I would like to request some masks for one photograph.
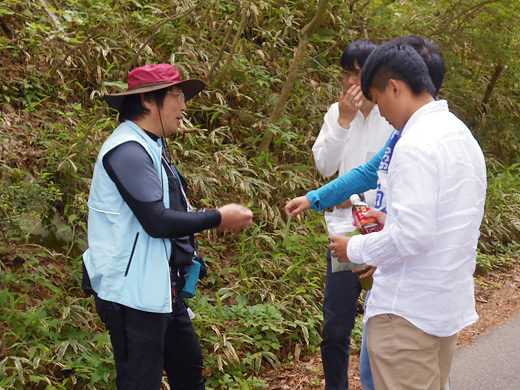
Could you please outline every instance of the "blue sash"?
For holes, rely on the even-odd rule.
[[[379,166],[378,177],[376,201],[375,205],[375,209],[382,211],[386,213],[386,200],[382,188],[381,181],[384,174],[385,180],[387,175],[390,162],[393,154],[394,148],[401,136],[401,131],[395,130],[385,151]]]

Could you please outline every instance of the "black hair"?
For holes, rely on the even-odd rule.
[[[342,68],[348,71],[357,71],[355,64],[357,62],[358,66],[362,69],[366,60],[371,53],[377,46],[373,41],[366,39],[361,39],[352,43],[345,48],[341,57],[340,62]]]
[[[126,96],[119,110],[119,120],[121,123],[127,120],[135,120],[147,114],[150,111],[144,106],[143,101],[150,101],[154,100],[160,109],[162,108],[166,94],[169,88],[163,88],[158,90],[142,93],[144,94],[134,94]],[[141,95],[143,96],[141,100]]]
[[[391,41],[378,46],[367,59],[364,65],[361,81],[361,86],[364,94],[367,99],[372,100],[369,89],[372,87],[384,92],[390,79],[397,79],[405,82],[415,96],[425,91],[434,96],[436,95],[436,90],[429,75],[427,66],[421,56],[411,46],[397,42]]]
[[[432,40],[419,35],[412,35],[404,37],[393,39],[394,42],[406,44],[415,49],[423,59],[428,69],[429,74],[437,93],[438,93],[442,85],[446,69],[444,60],[440,51],[439,46],[435,44]]]

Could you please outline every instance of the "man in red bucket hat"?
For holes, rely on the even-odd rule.
[[[166,137],[176,132],[183,118],[187,101],[205,89],[205,83],[199,79],[181,80],[178,69],[168,64],[156,64],[136,68],[128,74],[128,91],[105,96],[107,103],[119,112],[120,124],[102,146],[95,165],[89,199],[88,242],[89,247],[83,256],[84,264],[83,287],[94,295],[97,311],[109,331],[116,363],[118,389],[160,390],[164,369],[174,390],[193,390],[204,389],[203,364],[201,349],[190,319],[191,312],[185,302],[185,298],[193,296],[196,281],[205,274],[204,264],[196,250],[195,233],[212,228],[237,232],[252,223],[253,213],[247,208],[237,204],[230,204],[205,212],[195,212],[189,204],[187,183],[173,163],[166,144]]]

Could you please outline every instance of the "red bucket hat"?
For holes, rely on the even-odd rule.
[[[152,64],[136,68],[129,72],[127,79],[128,87],[127,91],[120,93],[105,95],[104,98],[110,107],[119,110],[126,96],[130,95],[143,93],[170,87],[175,85],[181,88],[187,101],[205,89],[206,85],[202,80],[197,79],[181,80],[178,69],[168,64]]]

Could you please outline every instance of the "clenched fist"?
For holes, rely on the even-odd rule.
[[[253,212],[248,208],[244,206],[237,204],[228,204],[223,206],[218,209],[221,215],[221,223],[216,229],[220,231],[225,230],[231,230],[236,233],[242,229],[251,225],[253,218]]]

